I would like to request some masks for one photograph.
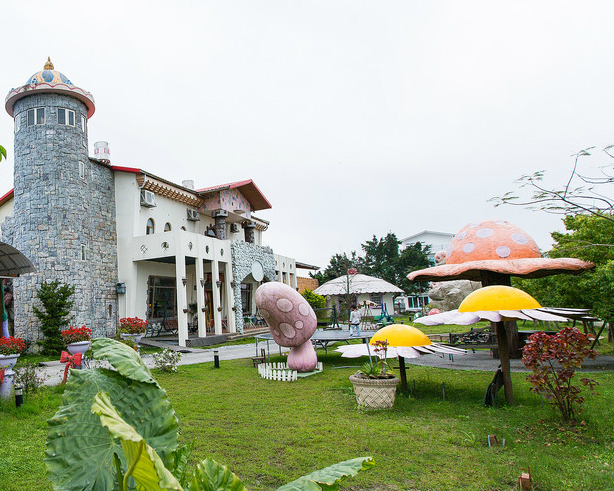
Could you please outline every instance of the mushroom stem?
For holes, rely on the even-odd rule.
[[[491,323],[492,328],[496,333],[497,337],[500,363],[503,375],[504,389],[504,393],[507,404],[514,405],[514,400],[511,376],[509,349],[509,344],[504,321],[493,323]]]

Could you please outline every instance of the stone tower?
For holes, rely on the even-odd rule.
[[[43,70],[31,76],[23,86],[11,90],[6,99],[5,108],[15,121],[14,152],[14,217],[6,219],[2,226],[2,238],[28,257],[38,271],[18,278],[14,282],[15,334],[33,341],[40,338],[39,325],[31,306],[39,304],[35,293],[41,283],[56,280],[75,287],[72,325],[88,325],[96,336],[113,334],[117,323],[117,249],[114,177],[108,162],[90,159],[88,155],[87,124],[95,109],[94,100],[90,93],[76,86],[47,60]]]

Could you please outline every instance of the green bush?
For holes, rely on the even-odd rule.
[[[75,291],[75,287],[64,284],[60,284],[58,280],[47,283],[43,283],[37,291],[37,296],[43,307],[43,311],[34,305],[33,309],[35,314],[41,324],[41,330],[44,335],[44,339],[38,342],[42,347],[43,354],[48,355],[59,355],[65,344],[62,338],[61,331],[68,326],[70,319],[70,309],[74,303],[70,298]]]

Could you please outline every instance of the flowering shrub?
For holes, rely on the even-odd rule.
[[[86,341],[90,341],[92,336],[92,330],[88,328],[85,325],[79,328],[77,327],[71,327],[68,329],[62,331],[62,339],[66,345],[79,342]]]
[[[26,362],[26,363],[15,369],[15,374],[14,385],[22,387],[26,394],[35,393],[44,383],[47,377],[42,371],[38,364],[30,362]]]
[[[130,318],[120,318],[120,332],[126,334],[142,334],[145,332],[148,321],[136,317]]]
[[[8,337],[2,337],[0,340],[0,355],[10,355],[19,354],[25,350],[25,343],[22,338]]]
[[[358,373],[367,378],[381,378],[385,379],[394,377],[394,374],[391,373],[390,368],[387,363],[387,354],[388,344],[386,340],[376,340],[373,345],[373,350],[375,354],[379,359],[377,363],[372,363],[371,360],[363,365],[362,369]]]
[[[580,411],[585,399],[580,396],[581,389],[572,383],[576,368],[580,368],[582,362],[587,356],[593,360],[598,353],[588,347],[593,336],[581,333],[578,329],[568,327],[553,335],[548,335],[542,332],[536,333],[531,336],[523,349],[523,363],[534,372],[526,377],[533,386],[531,390],[543,396],[555,407],[560,411],[564,422],[573,419]],[[598,383],[591,379],[583,378],[579,381],[592,392]]]
[[[172,373],[176,372],[178,363],[182,355],[178,352],[167,348],[160,352],[153,355],[154,364],[155,368],[168,373]]]

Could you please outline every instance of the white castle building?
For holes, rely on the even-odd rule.
[[[38,271],[14,279],[15,334],[33,341],[40,337],[38,322],[31,309],[36,303],[36,291],[43,282],[55,280],[75,286],[72,324],[90,326],[97,336],[114,335],[119,317],[136,316],[153,321],[164,321],[177,327],[180,345],[187,346],[189,328],[199,337],[243,330],[245,316],[255,314],[254,292],[262,281],[282,281],[296,289],[296,263],[293,258],[275,255],[271,249],[261,245],[269,223],[253,214],[272,207],[252,180],[196,189],[191,180],[176,184],[140,168],[111,165],[106,142],[96,142],[93,158],[88,155],[87,125],[95,110],[94,99],[90,93],[76,86],[48,61],[42,70],[31,76],[24,85],[11,90],[6,98],[5,109],[15,122],[14,151],[14,187],[0,198],[0,238],[20,251],[32,261]]]

